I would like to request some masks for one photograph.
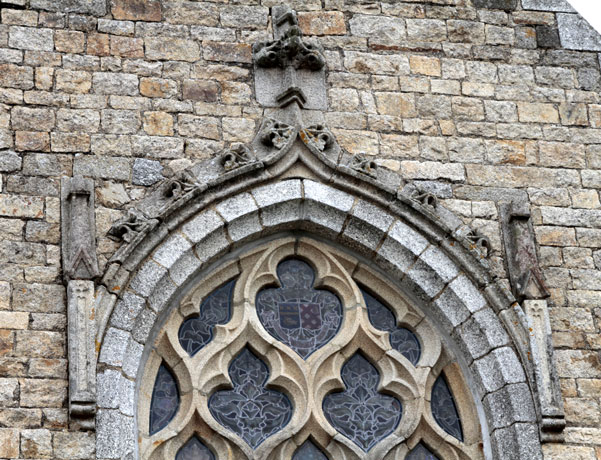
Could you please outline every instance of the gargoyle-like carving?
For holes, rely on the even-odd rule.
[[[291,126],[273,119],[266,119],[260,133],[260,138],[262,143],[267,146],[272,146],[278,149],[280,149],[284,147],[290,139],[294,132],[294,128]]]
[[[372,159],[368,157],[365,153],[361,152],[361,153],[354,155],[351,160],[350,167],[354,170],[367,175],[374,178],[377,178],[377,170],[378,166],[376,162]]]
[[[139,234],[151,226],[152,220],[147,219],[142,213],[142,212],[135,208],[132,208],[127,211],[127,215],[113,224],[107,235],[112,239],[118,241],[124,241],[128,243],[132,242],[136,237]]]
[[[324,67],[326,62],[321,45],[311,42],[307,42],[303,40],[301,30],[298,26],[298,21],[294,11],[289,10],[284,14],[276,19],[275,25],[280,28],[287,22],[291,25],[282,38],[272,41],[254,43],[253,50],[255,61],[258,66],[265,68],[279,67],[284,68],[288,66],[292,66],[296,69],[307,69],[316,71],[320,70]]]
[[[520,301],[524,299],[543,299],[548,297],[549,293],[545,285],[538,262],[530,214],[526,206],[513,203],[501,204],[501,214],[503,234],[507,263],[512,290],[515,297]]]
[[[100,274],[97,261],[95,235],[94,196],[94,183],[92,179],[88,179],[81,176],[76,176],[72,178],[63,178],[61,185],[61,201],[62,253],[64,268],[64,275],[66,279],[92,279]]]
[[[223,167],[226,172],[231,171],[248,164],[256,160],[255,155],[249,147],[242,143],[235,143],[231,145],[229,149],[224,152],[221,158],[221,162]]]
[[[307,142],[311,143],[317,147],[317,149],[323,152],[329,148],[334,144],[334,137],[330,131],[326,127],[322,125],[313,125],[302,130],[301,135],[302,140],[307,143]]]
[[[471,230],[465,237],[470,243],[473,247],[479,251],[484,258],[488,257],[491,250],[491,244],[489,239],[475,230]]]

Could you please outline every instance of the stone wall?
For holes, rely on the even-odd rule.
[[[498,202],[513,199],[530,202],[541,265],[551,294],[551,319],[567,419],[566,443],[544,446],[549,458],[601,460],[601,306],[601,121],[599,39],[562,0],[448,0],[372,2],[356,0],[286,1],[298,10],[300,25],[306,36],[318,36],[326,50],[329,109],[325,121],[345,150],[373,155],[379,164],[398,173],[404,181],[420,181],[438,196],[441,203],[491,239],[493,273],[505,279]],[[250,142],[265,111],[254,98],[251,44],[271,37],[269,7],[279,3],[272,0],[228,2],[133,0],[8,0],[0,5],[0,458],[94,459],[94,433],[69,430],[67,400],[66,304],[60,257],[60,177],[80,174],[95,179],[98,254],[101,272],[119,244],[106,237],[109,226],[165,174],[216,154],[232,142]]]

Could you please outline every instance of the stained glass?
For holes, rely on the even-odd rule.
[[[176,455],[175,460],[215,460],[214,454],[210,451],[208,447],[203,444],[197,437],[192,437],[178,452]]]
[[[362,290],[363,295],[365,300],[370,321],[375,328],[384,331],[389,332],[389,337],[392,348],[398,351],[410,361],[413,365],[417,365],[421,355],[421,347],[418,339],[414,333],[408,329],[398,326],[393,312],[387,307],[374,297]]]
[[[442,373],[437,379],[434,384],[432,392],[431,405],[433,417],[443,430],[459,440],[463,442],[463,436],[461,423],[455,402],[449,387]]]
[[[408,454],[405,460],[439,460],[437,456],[436,456],[430,451],[422,444],[420,443]]]
[[[398,425],[402,415],[402,406],[399,400],[393,397],[378,393],[377,389],[380,378],[378,371],[366,358],[357,353],[350,358],[343,366],[341,375],[346,388],[343,392],[335,393],[326,396],[323,403],[324,414],[331,425],[365,451],[369,451],[375,444],[393,432]]]
[[[203,301],[200,306],[199,315],[188,319],[182,323],[178,335],[180,343],[183,349],[191,356],[195,354],[207,344],[212,338],[215,325],[227,323],[231,317],[231,309],[232,295],[236,280],[231,280],[208,295]]]
[[[328,460],[324,453],[311,441],[307,439],[296,451],[291,460]]]
[[[173,375],[165,365],[161,364],[158,371],[153,390],[150,409],[150,425],[149,430],[151,435],[156,433],[166,427],[175,415],[178,409],[180,401],[179,393],[176,381]]]
[[[253,449],[260,445],[263,441],[283,428],[290,420],[292,413],[292,404],[285,394],[272,390],[267,390],[264,386],[269,376],[269,371],[266,365],[246,347],[232,362],[229,369],[229,373],[233,386],[233,390],[225,390],[214,393],[209,400],[209,409],[214,418],[222,425],[237,434],[249,444]]]
[[[332,339],[338,331],[342,322],[342,305],[337,295],[325,290],[318,290],[313,287],[315,277],[313,269],[306,263],[299,260],[287,260],[279,264],[276,271],[283,287],[266,289],[258,293],[256,301],[257,311],[260,321],[268,332],[278,340],[286,344],[305,359]]]

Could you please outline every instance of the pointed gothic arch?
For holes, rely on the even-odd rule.
[[[439,206],[431,195],[408,186],[400,193],[394,176],[366,161],[358,162],[344,153],[323,126],[304,127],[293,120],[278,121],[266,119],[249,150],[240,149],[178,173],[157,186],[124,220],[116,223],[110,232],[126,241],[111,260],[95,296],[99,325],[98,350],[97,458],[137,458],[136,408],[145,364],[164,313],[197,280],[219,264],[236,260],[245,249],[283,234],[316,237],[346,251],[388,278],[448,336],[478,406],[487,456],[496,459],[542,459],[540,431],[544,429],[535,369],[529,358],[528,324],[521,307],[488,271],[486,258],[487,242]]]

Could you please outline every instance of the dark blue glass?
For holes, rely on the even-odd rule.
[[[438,460],[440,459],[436,456],[421,443],[420,443],[408,454],[405,460]]]
[[[233,386],[232,390],[218,391],[211,396],[208,403],[209,409],[214,418],[222,425],[242,438],[254,449],[266,439],[282,429],[290,420],[293,410],[291,402],[286,395],[277,391],[265,389],[265,384],[269,376],[269,371],[266,365],[246,347],[232,362],[229,369],[229,373]]]
[[[415,366],[419,361],[421,354],[421,347],[418,339],[414,333],[408,329],[397,326],[395,315],[391,310],[378,300],[364,290],[361,290],[365,300],[370,321],[375,328],[384,331],[389,332],[389,337],[392,348],[398,351],[410,361]]]
[[[292,460],[329,460],[326,456],[311,440],[307,440],[297,449],[292,458]]]
[[[214,454],[210,451],[208,447],[203,444],[197,437],[192,437],[176,454],[175,460],[215,460]]]
[[[180,399],[178,387],[175,378],[169,369],[163,364],[161,364],[156,377],[151,400],[150,413],[150,424],[149,429],[151,436],[166,427],[175,415],[179,407]]]
[[[325,290],[318,290],[313,287],[315,277],[313,269],[305,262],[298,260],[287,260],[279,264],[277,271],[282,287],[266,289],[258,293],[256,301],[257,312],[260,320],[267,331],[278,340],[284,343],[305,359],[332,339],[338,331],[342,322],[343,314],[341,300],[334,294]]]
[[[461,423],[455,402],[449,387],[442,373],[437,379],[434,384],[432,392],[431,404],[432,412],[434,418],[444,431],[463,442],[463,436]]]
[[[204,299],[200,306],[199,315],[184,321],[180,327],[178,335],[181,346],[190,356],[194,355],[210,342],[213,336],[213,331],[216,324],[226,324],[231,318],[231,308],[233,292],[236,280],[234,279],[213,291]]]
[[[402,414],[402,406],[399,400],[393,397],[378,393],[377,389],[380,377],[376,368],[365,358],[361,354],[357,353],[344,364],[341,374],[346,389],[342,392],[327,395],[324,399],[323,406],[324,414],[331,425],[337,430],[367,452],[381,440],[391,434],[400,422]]]

